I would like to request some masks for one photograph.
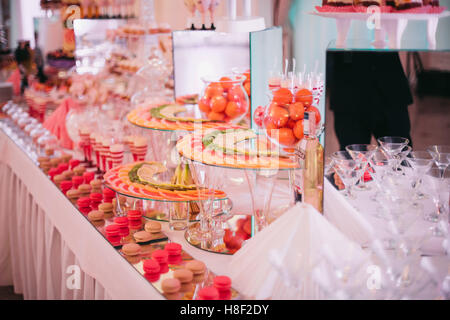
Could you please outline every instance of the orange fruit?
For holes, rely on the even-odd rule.
[[[279,130],[279,134],[278,139],[280,144],[287,146],[292,146],[296,143],[296,139],[292,130],[288,128],[282,128],[280,129]]]
[[[205,98],[200,99],[198,103],[199,108],[202,112],[209,113],[211,110],[210,105],[210,100],[204,97]]]
[[[279,128],[280,128],[284,127],[287,123],[289,119],[289,112],[285,108],[281,107],[275,103],[272,103],[269,107],[268,117],[269,121]]]
[[[297,122],[291,119],[289,119],[287,125],[287,127],[290,127],[288,128],[293,129],[296,123]]]
[[[300,102],[304,104],[305,106],[309,106],[312,104],[313,100],[312,92],[310,90],[306,89],[300,89],[295,95],[295,102]]]
[[[289,89],[285,88],[281,88],[273,92],[273,102],[275,102],[279,104],[280,105],[287,105],[291,103],[293,99],[293,95],[292,93]]]
[[[243,85],[246,92],[248,96],[251,96],[251,86],[250,81],[245,81]]]
[[[221,95],[217,95],[212,98],[210,104],[212,112],[213,111],[219,113],[224,111],[227,105],[227,99],[225,98]]]
[[[227,92],[233,85],[232,79],[228,77],[223,77],[219,79],[221,85],[225,92]]]
[[[230,101],[226,106],[225,113],[228,117],[232,119],[237,117],[240,113],[239,111],[239,107],[237,103],[233,101]]]
[[[316,125],[320,123],[321,119],[321,116],[319,110],[314,106],[309,106],[306,111],[307,112],[313,112],[315,113]]]
[[[305,110],[303,103],[299,102],[297,102],[290,105],[289,106],[289,114],[291,119],[295,121],[299,120],[304,118],[304,108]]]
[[[268,135],[268,136],[273,137],[277,135],[279,130],[278,129],[273,123],[269,121],[265,121],[265,128]]]
[[[239,102],[240,100],[244,98],[244,93],[242,88],[238,85],[236,85],[229,89],[228,94],[228,100],[231,101]]]
[[[300,120],[296,122],[294,128],[293,127],[293,132],[296,138],[300,140],[303,138],[304,134],[303,124],[303,120]]]
[[[212,111],[208,114],[208,119],[215,121],[223,121],[225,118],[225,114],[223,113],[219,113]]]
[[[218,95],[222,95],[224,91],[224,90],[220,83],[214,82],[208,85],[205,91],[205,96],[210,99],[211,98]]]

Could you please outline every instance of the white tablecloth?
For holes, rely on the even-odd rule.
[[[163,298],[103,237],[78,211],[30,159],[1,129],[0,131],[0,286],[14,285],[15,292],[23,294],[25,299],[159,299]],[[356,211],[327,181],[325,187],[325,206],[326,217],[351,239],[361,244],[366,243],[377,227],[363,215]],[[183,233],[169,230],[167,224],[163,224],[163,230],[172,240],[182,244],[184,250],[197,259],[205,262],[209,269],[216,274],[227,274],[227,267],[231,256],[210,253],[190,246],[184,239]],[[248,188],[245,181],[240,181],[232,190],[228,190],[238,212],[248,213],[250,206]],[[287,182],[279,181],[275,189],[272,207],[288,204],[291,195],[286,187]],[[69,267],[74,265],[80,267],[80,289],[70,289],[66,283],[71,276]],[[444,258],[438,262],[445,272],[449,260]]]

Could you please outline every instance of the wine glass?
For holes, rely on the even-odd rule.
[[[448,166],[450,163],[450,146],[437,145],[433,145],[429,147],[428,146],[427,151],[430,153],[439,169],[440,169],[441,175],[442,177],[445,170]]]
[[[367,186],[364,181],[364,173],[368,167],[370,157],[378,148],[378,146],[369,144],[353,144],[345,147],[346,150],[351,156],[354,160],[360,162],[363,172],[358,188],[365,190],[370,190],[370,187]]]
[[[355,161],[347,151],[339,151],[332,154],[332,158],[334,165],[334,169],[341,179],[345,186],[345,196],[354,199],[356,198],[352,191],[354,186],[361,176],[362,171],[359,167],[359,162]]]
[[[429,191],[435,206],[435,211],[425,216],[425,220],[436,223],[431,229],[434,236],[441,237],[445,235],[448,223],[445,218],[448,214],[448,206],[450,186],[450,170],[444,170],[443,175],[440,168],[431,168],[425,175],[423,179],[427,190]]]

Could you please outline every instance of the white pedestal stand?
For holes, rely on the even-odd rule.
[[[427,22],[427,40],[429,45],[429,49],[436,49],[436,33],[439,20],[450,16],[450,11],[445,11],[439,14],[424,14],[402,13],[379,13],[380,22],[379,29],[375,29],[375,40],[372,44],[377,48],[385,48],[387,44],[390,49],[397,49],[401,48],[401,41],[407,25],[410,20],[419,20]],[[348,13],[326,12],[311,12],[311,14],[327,18],[332,18],[336,19],[338,35],[336,43],[336,47],[345,47],[348,33],[352,20],[367,20],[373,16],[369,13]],[[386,36],[388,37],[388,41],[386,42]]]

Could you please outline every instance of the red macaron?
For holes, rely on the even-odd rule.
[[[69,161],[69,165],[70,169],[72,169],[76,167],[80,164],[80,160],[76,159],[73,159]]]
[[[115,224],[112,224],[105,227],[105,231],[107,235],[107,236],[112,237],[119,236],[119,226]]]
[[[48,174],[53,181],[54,176],[58,174],[58,170],[55,168],[51,168],[48,172]]]
[[[137,220],[141,220],[142,216],[142,212],[139,210],[130,210],[127,212],[127,216],[129,220],[133,221]]]
[[[80,176],[75,176],[73,177],[72,178],[73,187],[75,188],[78,188],[78,186],[84,183],[84,178]]]
[[[90,198],[92,202],[101,203],[101,202],[103,198],[102,194],[98,193],[91,193],[90,196]]]
[[[117,217],[114,219],[114,223],[118,225],[121,228],[128,228],[128,218],[126,217]]]
[[[231,280],[229,277],[225,276],[218,276],[214,278],[214,287],[219,291],[226,291],[230,290],[231,286]]]
[[[155,250],[152,254],[152,258],[160,264],[166,264],[168,259],[168,253],[164,250],[162,250],[158,249],[160,250]]]
[[[172,242],[165,245],[165,249],[167,252],[169,256],[175,256],[180,255],[182,250],[182,246],[180,244]]]
[[[89,184],[93,179],[94,181],[95,176],[95,172],[84,172],[83,175],[84,180],[86,184]]]
[[[160,264],[156,261],[152,259],[145,259],[143,265],[143,269],[146,274],[156,274],[160,272]]]
[[[198,300],[218,300],[219,298],[219,291],[214,287],[205,287],[198,292]]]
[[[82,197],[77,200],[77,204],[79,208],[86,208],[90,207],[91,203],[91,199],[88,197]]]
[[[65,194],[66,192],[72,188],[72,181],[62,181],[60,184],[60,188],[63,192]]]

